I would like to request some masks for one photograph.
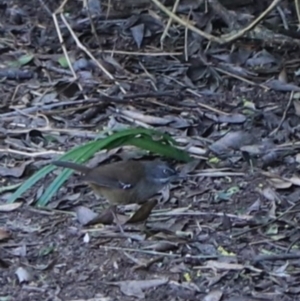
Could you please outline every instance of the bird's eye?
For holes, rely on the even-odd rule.
[[[163,171],[163,173],[167,175],[171,175],[175,173],[172,169],[168,168],[165,168]]]

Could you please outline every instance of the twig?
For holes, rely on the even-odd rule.
[[[208,110],[216,113],[222,115],[228,115],[226,116],[230,115],[230,114],[217,109],[210,106],[209,105],[198,102],[197,101],[197,105],[200,107],[204,108]],[[201,97],[201,95],[197,93],[198,92],[192,90],[188,88],[186,91],[189,92],[194,95],[199,97],[200,99]]]
[[[112,74],[99,62],[85,46],[81,43],[77,37],[69,24],[65,18],[63,14],[61,14],[61,17],[63,21],[73,38],[78,47],[86,53],[95,63],[101,70],[104,74],[105,74],[118,85],[123,94],[126,94],[126,92],[123,87],[122,87],[118,81],[116,81]]]
[[[74,70],[73,67],[72,63],[69,56],[65,46],[63,38],[59,27],[57,18],[56,13],[56,12],[52,14],[53,21],[56,28],[57,34],[62,48],[66,59],[67,59],[68,65],[72,73],[73,77],[74,80],[78,80],[77,75]],[[83,89],[80,83],[78,83],[78,88],[79,86],[80,91],[83,91]],[[66,3],[67,1],[68,0],[64,1]]]
[[[300,258],[300,253],[291,254],[287,254],[283,253],[285,254],[281,254],[263,255],[259,255],[253,258],[252,260],[254,264],[256,264],[262,261],[271,260],[271,261],[280,260],[295,260]]]
[[[239,76],[235,74],[229,72],[220,68],[216,67],[215,66],[215,70],[219,71],[219,72],[227,75],[233,78],[235,78],[246,83],[254,86],[258,86],[262,88],[266,91],[269,91],[270,89],[270,88],[262,84],[257,84],[245,78]]]
[[[217,42],[223,45],[224,41],[222,38],[216,37],[205,32],[197,28],[188,22],[183,20],[182,19],[178,17],[164,6],[159,0],[150,0],[155,4],[165,13],[171,18],[178,23],[186,27],[192,31],[200,35],[211,41]]]
[[[101,249],[108,250],[112,250],[130,252],[134,252],[146,254],[150,255],[161,256],[177,258],[182,258],[182,254],[175,254],[169,253],[159,252],[148,250],[137,249],[127,248],[118,247],[110,246],[105,246],[99,245],[100,250]],[[229,258],[236,258],[236,256],[213,255],[199,255],[195,256],[187,254],[184,258],[191,259],[199,259],[197,260],[204,259],[210,259]]]
[[[9,148],[1,149],[0,147],[0,153],[13,154],[21,155],[21,156],[34,158],[35,157],[47,156],[52,155],[62,155],[66,152],[55,151],[53,150],[40,152],[30,153],[16,150],[8,149]]]
[[[294,93],[294,91],[292,91],[290,95],[289,101],[286,107],[282,117],[277,128],[272,131],[269,136],[271,137],[277,133],[281,127],[286,118],[287,113],[291,105],[293,99]]]
[[[287,29],[288,31],[289,27],[287,20],[283,11],[280,6],[277,6],[277,10],[282,20],[283,26],[286,31]]]
[[[230,33],[228,34],[222,35],[222,38],[225,43],[228,43],[233,41],[241,37],[247,32],[251,30],[268,15],[278,4],[281,0],[274,0],[266,10],[258,17],[251,23],[245,28],[241,30],[234,34]]]
[[[285,215],[291,212],[298,204],[297,203],[293,205],[288,209],[286,211],[282,213],[277,217],[273,219],[268,222],[262,224],[255,227],[250,227],[249,229],[242,231],[238,233],[232,234],[232,237],[238,237],[254,230],[257,229],[270,225],[279,220]]]
[[[105,50],[101,51],[104,53],[115,54],[119,54],[137,56],[155,56],[153,57],[160,56],[178,56],[182,55],[182,52],[138,52],[132,51],[134,52],[129,51],[113,50]]]
[[[164,31],[160,39],[160,43],[162,48],[164,40],[168,33],[170,27],[172,23],[172,19],[170,16],[169,19]],[[180,0],[176,0],[176,2],[174,4],[172,11],[172,12],[174,15],[176,11]]]
[[[151,213],[151,217],[158,216],[162,217],[163,216],[215,216],[224,217],[224,212],[169,212],[171,213],[166,212],[168,213],[157,214],[153,213],[152,215]],[[233,214],[227,214],[226,212],[226,216],[230,218],[234,218],[240,220],[251,220],[253,217],[249,215],[241,216],[240,216]]]
[[[298,23],[298,31],[300,28],[300,13],[299,0],[295,0],[295,7],[297,15]]]

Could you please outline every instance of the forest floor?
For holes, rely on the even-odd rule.
[[[105,2],[101,2],[103,11],[93,22],[97,34],[92,33],[91,23],[80,1],[68,2],[64,8],[66,21],[58,14],[58,25],[64,42],[60,43],[53,19],[39,1],[10,1],[1,6],[1,50],[0,157],[0,273],[0,301],[21,300],[107,301],[112,300],[197,300],[210,301],[299,300],[300,285],[299,212],[300,181],[298,176],[299,158],[299,80],[297,76],[300,63],[295,52],[282,49],[265,49],[260,45],[240,43],[234,57],[227,46],[213,45],[205,54],[208,63],[204,66],[200,53],[202,40],[191,33],[188,37],[188,60],[185,59],[185,29],[173,23],[161,49],[160,40],[164,27],[157,9],[120,10],[106,14]],[[93,140],[103,130],[117,130],[128,127],[152,128],[169,134],[197,160],[190,163],[172,162],[178,169],[185,169],[190,177],[172,185],[156,196],[158,203],[147,220],[141,223],[123,225],[124,233],[114,224],[87,225],[82,221],[90,211],[100,213],[108,201],[96,197],[87,186],[78,181],[78,174],[74,173],[54,196],[46,208],[35,207],[35,203],[62,169],[57,169],[27,191],[13,204],[6,203],[18,185],[68,150]],[[98,153],[93,164],[129,158],[134,159],[145,157],[145,153],[131,146]],[[118,207],[119,220],[127,218],[138,209],[138,205]],[[76,81],[64,58],[61,45],[66,48],[76,76]],[[282,61],[284,57],[288,82],[274,80],[283,77]],[[60,3],[52,0],[48,8],[53,12]],[[76,37],[87,49],[82,49],[75,43]],[[273,86],[264,86],[268,79],[273,79]],[[232,76],[239,69],[240,77]]]

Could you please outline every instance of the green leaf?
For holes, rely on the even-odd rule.
[[[148,138],[140,137],[142,138],[132,138],[131,140],[127,141],[127,144],[133,145],[140,148],[145,149],[154,153],[160,154],[160,155],[178,160],[187,162],[192,161],[190,157],[187,153],[172,146],[164,144],[161,143]]]
[[[65,68],[69,68],[69,64],[68,61],[65,56],[63,56],[59,58],[58,61],[58,62],[61,66],[61,67]]]
[[[34,55],[30,54],[26,54],[28,55],[21,56],[18,60],[19,64],[22,66],[26,65],[31,62],[34,58]]]
[[[14,67],[20,67],[26,65],[32,61],[34,57],[35,56],[31,54],[28,54],[24,55],[18,58],[18,60],[14,61],[9,63],[9,66]]]
[[[26,191],[34,185],[34,184],[45,176],[56,168],[57,167],[49,165],[43,168],[37,172],[31,177],[24,182],[10,197],[8,200],[9,204],[13,202],[18,198]],[[81,146],[72,150],[66,154],[61,157],[61,159],[69,159],[73,158],[73,155],[77,153],[78,149],[80,150],[78,151],[83,151],[84,149],[89,147],[89,144],[94,142],[90,142],[83,146]]]

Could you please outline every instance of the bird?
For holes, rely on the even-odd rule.
[[[135,203],[142,204],[159,192],[163,187],[172,181],[180,178],[178,172],[168,164],[159,160],[149,161],[137,160],[120,161],[104,164],[94,168],[68,161],[61,161],[60,160],[50,162],[55,166],[72,169],[81,173],[81,180],[89,185],[93,190],[96,195],[101,196],[107,199],[111,205],[126,205]]]

